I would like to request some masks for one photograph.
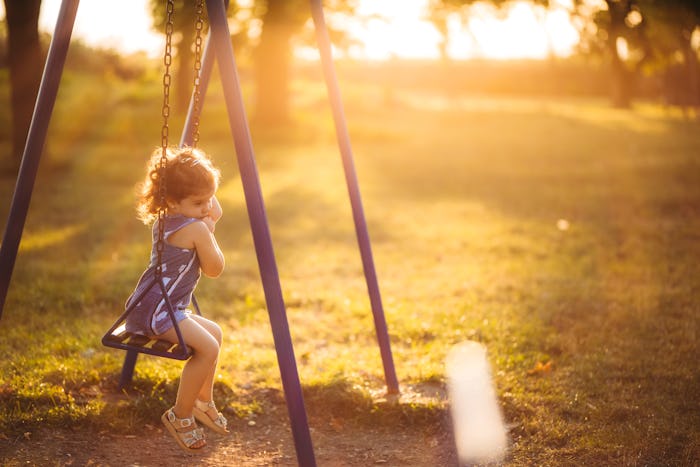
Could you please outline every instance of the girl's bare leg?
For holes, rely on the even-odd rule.
[[[202,385],[197,398],[202,401],[207,402],[211,401],[213,397],[213,384],[215,379],[218,357],[211,367],[210,372],[205,379],[203,385]],[[189,316],[201,326],[206,329],[217,342],[220,349],[222,342],[222,332],[220,327],[215,323],[199,315],[194,315],[195,314]]]
[[[213,375],[215,371],[221,342],[205,327],[192,317],[188,317],[179,323],[179,327],[185,341],[194,351],[192,356],[185,365],[181,377],[175,405],[173,411],[178,418],[191,418],[195,400],[200,396],[200,392],[204,389],[209,391],[209,401],[211,397],[211,389],[213,385]],[[178,339],[174,328],[158,337],[177,343]]]

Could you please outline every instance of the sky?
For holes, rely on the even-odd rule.
[[[579,38],[576,30],[569,22],[565,8],[571,4],[571,0],[557,0],[558,8],[549,12],[532,10],[525,2],[516,2],[505,17],[497,19],[492,7],[482,4],[472,10],[474,14],[468,18],[453,15],[448,22],[450,37],[448,52],[453,58],[545,58],[551,52],[562,57],[570,54]],[[348,30],[360,43],[348,52],[352,57],[379,60],[391,58],[437,58],[441,37],[433,25],[425,20],[428,0],[361,0],[356,14],[344,23]],[[108,3],[96,0],[83,0],[79,5],[73,37],[79,38],[88,44],[109,48],[128,53],[142,51],[153,57],[161,56],[163,47],[163,35],[153,30],[147,0],[124,0]],[[49,32],[53,30],[62,0],[43,0],[40,17],[40,28]],[[318,53],[308,49],[299,55],[312,59]],[[4,18],[4,6],[0,2],[0,15]],[[469,25],[470,33],[465,32],[465,25]],[[107,9],[107,3],[113,8]]]

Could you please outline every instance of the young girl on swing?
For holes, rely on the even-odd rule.
[[[153,281],[157,264],[157,247],[159,235],[158,209],[164,208],[164,238],[161,255],[162,277],[184,340],[193,350],[193,356],[187,361],[182,372],[175,405],[162,415],[162,422],[181,448],[189,452],[199,450],[206,445],[202,428],[197,427],[195,419],[220,434],[228,433],[226,420],[213,403],[213,384],[222,338],[221,328],[215,323],[187,309],[201,273],[209,277],[218,277],[224,269],[224,257],[214,236],[215,226],[223,213],[215,195],[221,175],[204,152],[195,148],[168,149],[165,170],[165,196],[160,192],[159,167],[162,151],[159,147],[152,156],[145,181],[141,185],[137,208],[139,218],[147,224],[153,223],[153,244],[149,266],[143,274],[134,292],[127,301],[126,307]],[[131,332],[177,343],[178,338],[159,286],[151,288],[127,317],[126,329]],[[164,198],[166,206],[160,205]]]

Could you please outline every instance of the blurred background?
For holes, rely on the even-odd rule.
[[[690,109],[698,105],[700,84],[697,58],[700,39],[698,3],[694,1],[614,0],[547,0],[513,1],[431,0],[389,1],[338,0],[325,3],[341,73],[354,81],[366,80],[386,87],[388,100],[393,89],[404,87],[442,92],[446,97],[458,92],[509,95],[608,96],[611,106],[627,107],[638,98]],[[233,2],[229,9],[230,27],[239,66],[248,71],[254,84],[254,118],[277,123],[289,120],[290,83],[318,60],[307,4],[303,1],[246,1]],[[163,48],[164,3],[153,0],[129,0],[112,9],[95,2],[83,2],[78,13],[69,68],[104,75],[115,75],[124,79],[137,79],[158,66]],[[32,100],[26,97],[34,93],[41,71],[41,57],[47,47],[60,4],[60,0],[7,1],[0,36],[0,67],[10,68],[13,118],[13,154],[16,159],[21,148]],[[176,66],[180,77],[191,75],[194,2],[178,1],[175,29]],[[189,97],[189,79],[175,79],[179,104],[182,109]]]

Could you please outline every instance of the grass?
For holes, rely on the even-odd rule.
[[[406,393],[445,383],[444,357],[453,345],[469,338],[486,344],[512,442],[508,465],[692,465],[700,461],[699,375],[697,366],[699,318],[700,144],[696,123],[654,105],[641,105],[628,112],[609,108],[605,102],[451,96],[398,89],[392,92],[341,82],[399,380]],[[134,218],[133,188],[160,133],[158,84],[67,77],[62,85],[49,136],[48,154],[41,168],[0,329],[0,432],[17,435],[42,423],[57,427],[76,424],[127,432],[156,417],[173,400],[181,364],[147,357],[138,361],[132,396],[115,404],[111,401],[123,354],[100,346],[98,339],[116,317],[142,269],[148,253],[148,230]],[[380,403],[383,375],[332,124],[321,84],[295,81],[295,128],[280,130],[253,127],[254,144],[301,378],[309,412],[338,411],[360,424],[389,419],[405,424],[437,423],[445,418],[446,401],[434,398],[395,406]],[[201,281],[197,294],[206,314],[221,323],[227,335],[216,391],[239,418],[260,412],[267,393],[281,384],[231,139],[218,85],[212,83],[202,123],[203,147],[213,153],[225,176],[219,196],[225,213],[217,232],[228,263],[222,278]],[[6,219],[13,179],[0,179],[1,213]],[[8,135],[1,132],[0,149],[8,153]],[[7,105],[0,105],[0,121],[7,120]]]

